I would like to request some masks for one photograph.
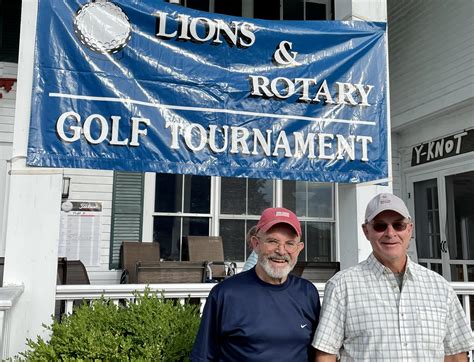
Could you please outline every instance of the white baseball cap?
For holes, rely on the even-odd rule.
[[[380,193],[370,200],[367,206],[365,214],[365,222],[369,222],[373,220],[377,215],[384,211],[389,210],[395,211],[405,218],[411,219],[409,212],[404,202],[398,197],[392,194],[388,193]]]

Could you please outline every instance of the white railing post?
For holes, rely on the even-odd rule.
[[[8,286],[0,288],[0,334],[0,356],[3,361],[10,357],[9,354],[9,343],[10,331],[12,323],[10,314],[10,310],[14,307],[15,303],[23,292],[24,288],[23,286]]]

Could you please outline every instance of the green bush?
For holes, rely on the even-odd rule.
[[[146,290],[143,296],[136,294],[136,303],[130,303],[127,307],[117,306],[103,298],[95,301],[90,305],[84,304],[79,307],[70,315],[63,318],[61,322],[53,321],[52,326],[45,326],[51,333],[51,339],[47,342],[38,337],[36,342],[32,340],[27,341],[29,350],[20,354],[28,360],[39,361],[55,361],[59,360],[70,361],[92,361],[96,360],[115,361],[139,360],[146,361],[186,361],[191,351],[200,321],[198,305],[186,303],[182,305],[175,301],[164,298]]]

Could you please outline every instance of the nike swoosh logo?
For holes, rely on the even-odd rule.
[[[306,324],[302,325],[299,326],[302,328],[302,329],[306,327],[308,325]]]

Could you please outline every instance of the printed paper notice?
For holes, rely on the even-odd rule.
[[[102,211],[102,202],[67,201],[62,203],[61,210],[60,240],[59,243],[59,257],[65,257],[70,260],[81,260],[85,266],[99,266],[100,234],[100,230]]]

